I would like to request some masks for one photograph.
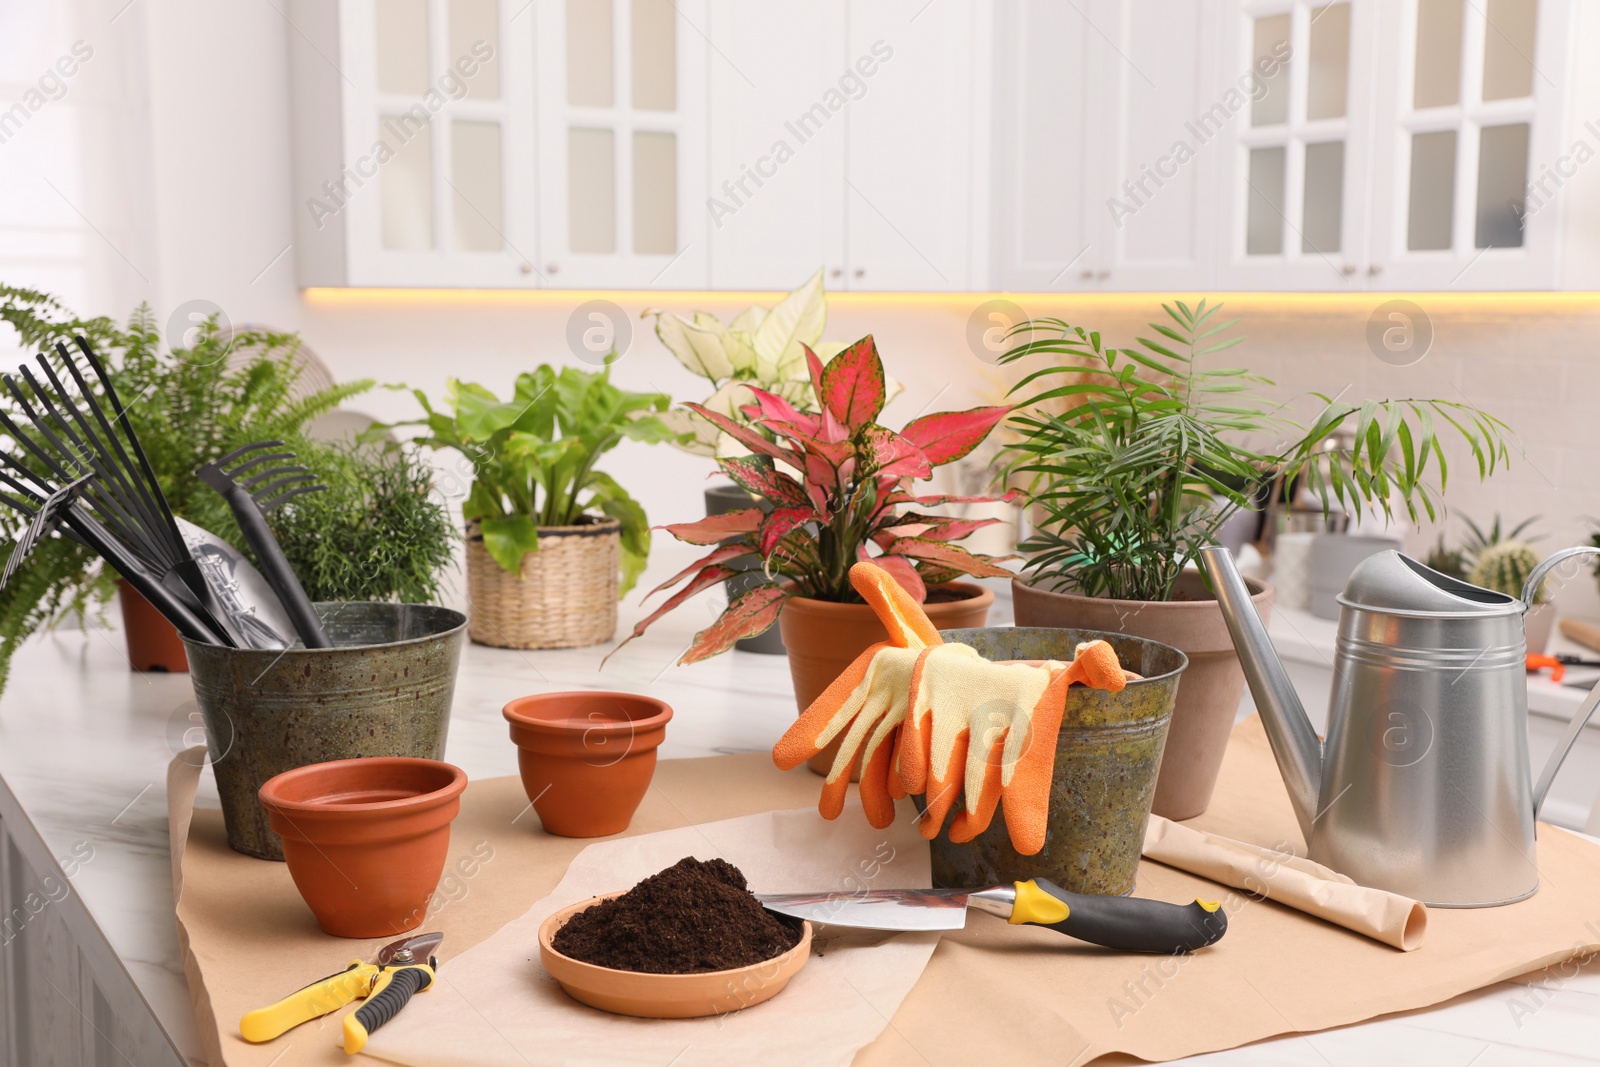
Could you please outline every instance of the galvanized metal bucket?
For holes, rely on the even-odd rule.
[[[1185,654],[1168,645],[1128,635],[1090,630],[1020,627],[943,630],[943,639],[973,646],[988,660],[1071,660],[1078,643],[1103,639],[1111,644],[1124,668],[1144,676],[1116,694],[1076,684],[1069,689],[1057,742],[1045,845],[1037,855],[1023,857],[1012,846],[1002,817],[1004,800],[989,828],[969,843],[955,843],[948,839],[948,824],[931,843],[932,874],[935,886],[970,888],[1043,877],[1074,893],[1116,895],[1132,893],[1180,676],[1187,666]]]
[[[254,650],[230,648],[184,640],[220,796],[229,844],[236,851],[267,859],[282,860],[281,840],[270,828],[257,794],[261,785],[276,774],[312,763],[369,756],[406,756],[439,759],[444,755],[456,674],[467,621],[463,613],[437,606],[371,602],[317,603],[316,608],[334,647],[325,649]]]

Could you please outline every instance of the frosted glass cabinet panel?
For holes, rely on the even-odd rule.
[[[553,287],[626,288],[701,288],[709,284],[704,200],[707,117],[705,83],[708,59],[704,36],[707,19],[705,0],[557,0],[535,4],[541,86],[565,86],[565,92],[541,92],[538,109],[542,284]]]
[[[1378,47],[1381,64],[1397,73],[1401,91],[1380,94],[1373,125],[1375,159],[1369,273],[1390,289],[1453,289],[1550,288],[1558,284],[1558,239],[1565,203],[1548,210],[1531,210],[1528,194],[1539,164],[1558,159],[1563,151],[1568,52],[1574,23],[1572,0],[1414,0],[1385,6]]]

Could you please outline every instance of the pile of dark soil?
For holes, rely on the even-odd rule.
[[[555,934],[552,947],[569,958],[609,968],[650,973],[675,974],[707,972],[747,966],[773,958],[794,947],[801,937],[800,928],[765,910],[748,889],[743,873],[721,858],[703,861],[687,856],[669,868],[647,878],[622,895],[589,908],[570,918]]]

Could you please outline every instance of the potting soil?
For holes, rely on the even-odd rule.
[[[792,926],[766,910],[748,890],[746,878],[738,868],[722,859],[700,860],[687,856],[670,867],[645,879],[622,895],[589,908],[573,916],[554,934],[553,948],[570,958],[614,969],[663,974],[699,973],[746,966],[768,960],[794,947],[801,935],[797,924]]]

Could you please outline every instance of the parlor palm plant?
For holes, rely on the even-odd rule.
[[[1364,509],[1437,519],[1449,474],[1443,438],[1452,436],[1465,443],[1482,478],[1508,463],[1508,426],[1470,404],[1430,398],[1351,402],[1317,393],[1315,416],[1305,421],[1259,394],[1271,381],[1242,369],[1212,366],[1209,358],[1240,343],[1217,303],[1163,305],[1165,316],[1131,347],[1109,347],[1098,333],[1053,317],[1018,323],[1011,336],[1024,339],[1001,357],[1006,365],[1047,361],[1012,388],[1022,399],[1011,426],[1019,432],[1011,467],[1040,519],[1020,546],[1031,580],[1013,582],[1017,624],[1116,630],[1175,644],[1191,658],[1180,692],[1153,810],[1172,819],[1190,818],[1206,808],[1243,687],[1243,676],[1216,603],[1191,565],[1230,517],[1279,480],[1308,487],[1327,509],[1337,505],[1359,517]],[[1349,447],[1328,447],[1335,430],[1354,424]],[[1265,609],[1271,592],[1258,584],[1255,599]]]

